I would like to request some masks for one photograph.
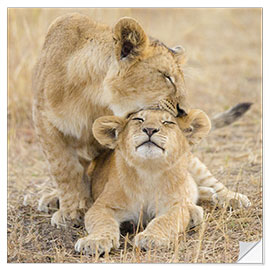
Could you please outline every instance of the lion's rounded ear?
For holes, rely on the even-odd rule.
[[[175,56],[178,62],[182,65],[184,65],[187,61],[188,60],[185,50],[181,45],[178,45],[176,46],[171,49]]]
[[[104,116],[95,120],[95,121],[92,128],[93,134],[96,140],[102,145],[107,147],[113,150],[116,146],[119,133],[121,132],[124,126],[124,119],[119,117],[113,116]]]
[[[192,109],[187,115],[181,118],[177,118],[177,121],[180,128],[183,132],[188,140],[190,145],[193,145],[199,143],[201,139],[205,137],[209,132],[211,128],[211,124],[210,120],[206,114],[206,113],[200,110],[196,109]]]
[[[122,17],[116,24],[113,29],[113,36],[115,43],[115,51],[116,59],[120,62],[126,62],[124,63],[131,62],[135,59],[141,56],[149,41],[148,38],[143,29],[137,21],[132,18],[126,17]]]

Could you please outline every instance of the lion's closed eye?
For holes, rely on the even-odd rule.
[[[176,123],[172,121],[163,121],[162,124],[165,125],[176,125]]]
[[[144,119],[143,118],[135,117],[136,118],[132,118],[132,120],[137,121],[141,122],[140,123],[144,122]]]

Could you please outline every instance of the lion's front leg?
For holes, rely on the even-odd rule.
[[[175,240],[179,233],[184,232],[188,225],[190,220],[190,215],[188,206],[185,204],[176,204],[166,213],[153,219],[148,225],[144,231],[135,236],[135,244],[136,246],[144,249],[155,248],[168,247],[170,243]]]
[[[36,129],[41,143],[42,149],[48,162],[51,176],[55,181],[60,204],[60,208],[57,212],[53,214],[51,221],[53,225],[64,225],[68,219],[76,223],[81,221],[81,215],[91,206],[90,187],[88,182],[83,179],[84,169],[80,163],[75,149],[71,148],[64,140],[63,135],[55,128],[47,122],[40,121],[37,125]]]
[[[50,158],[49,160],[51,173],[57,184],[57,188],[59,196],[60,208],[57,212],[53,214],[51,222],[52,224],[58,226],[66,223],[66,219],[71,220],[76,223],[81,221],[84,214],[91,205],[90,186],[84,178],[84,169],[78,160],[76,155],[70,151],[66,151],[66,149],[62,149],[62,156],[57,158],[58,160]],[[49,156],[54,156],[51,152]]]
[[[119,223],[116,219],[114,210],[105,206],[104,204],[99,204],[97,201],[88,211],[85,216],[85,226],[89,234],[89,235],[78,240],[75,245],[75,249],[77,252],[81,252],[85,254],[100,254],[104,252],[109,252],[113,248],[118,248],[120,235]]]

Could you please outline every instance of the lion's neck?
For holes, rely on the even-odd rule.
[[[146,220],[159,214],[163,214],[172,202],[182,194],[187,179],[187,171],[182,169],[179,163],[175,164],[175,167],[170,171],[163,170],[157,166],[154,171],[152,168],[148,169],[130,165],[126,161],[119,153],[115,152],[115,158],[114,160],[117,170],[115,171],[117,175],[111,175],[118,185],[117,189],[123,190],[125,195],[127,198],[127,213],[122,220],[131,220],[138,221],[141,213],[143,213],[143,219]]]
[[[70,80],[71,83],[77,82],[78,85],[80,81],[85,84],[83,91],[84,91],[84,99],[90,101],[96,105],[108,107],[110,99],[110,93],[105,93],[104,86],[104,80],[108,74],[114,70],[117,65],[114,53],[113,45],[111,41],[112,40],[111,33],[104,33],[104,38],[101,40],[89,42],[89,44],[76,52],[69,59],[67,63],[67,80]]]
[[[85,130],[90,130],[93,121],[98,117],[104,114],[112,114],[111,110],[108,107],[110,103],[111,99],[110,93],[103,86],[104,80],[111,66],[116,64],[113,54],[113,49],[110,45],[109,38],[108,41],[104,40],[102,41],[108,45],[102,44],[96,45],[91,43],[87,46],[71,55],[66,64],[66,72],[64,85],[65,87],[65,92],[58,106],[48,105],[53,108],[49,110],[48,117],[53,124],[66,135],[70,135],[77,138],[80,138]]]
[[[126,160],[119,151],[116,150],[115,160],[118,171],[120,183],[124,185],[128,184],[135,189],[138,187],[143,186],[143,188],[147,190],[151,190],[155,189],[159,185],[166,185],[169,183],[164,179],[170,179],[171,182],[178,182],[182,179],[184,179],[187,173],[187,164],[185,161],[185,157],[179,158],[173,165],[169,166],[167,164],[161,165],[154,162],[153,163],[149,162],[141,163],[141,166],[134,165]]]

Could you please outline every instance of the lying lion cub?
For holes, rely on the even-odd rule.
[[[196,205],[198,197],[198,188],[188,171],[188,166],[190,154],[190,143],[197,143],[208,134],[211,127],[210,121],[205,113],[199,110],[191,110],[188,116],[181,118],[174,118],[169,112],[148,109],[140,111],[125,119],[114,116],[106,116],[98,118],[93,124],[93,133],[96,139],[103,145],[115,150],[103,154],[96,159],[94,168],[91,173],[92,179],[92,195],[95,202],[85,215],[85,225],[89,235],[77,241],[75,247],[76,251],[93,254],[111,250],[111,248],[119,246],[119,224],[130,219],[138,222],[141,212],[143,221],[151,220],[146,229],[135,237],[135,244],[142,248],[167,246],[178,234],[186,229],[192,217],[196,224],[201,222],[203,214],[202,208]]]

